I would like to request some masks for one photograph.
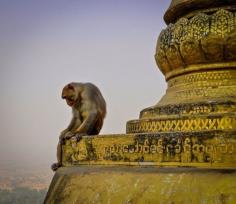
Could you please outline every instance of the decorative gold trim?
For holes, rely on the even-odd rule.
[[[147,132],[151,133],[160,132],[186,132],[197,131],[224,130],[236,130],[236,121],[235,114],[231,117],[227,117],[205,118],[200,118],[200,116],[197,117],[199,118],[188,118],[160,120],[158,119],[144,119],[129,121],[127,123],[127,133],[143,133]]]
[[[182,117],[187,117],[192,118],[190,117],[206,116],[204,117],[211,116],[216,116],[223,115],[231,113],[236,113],[236,100],[235,102],[231,101],[222,101],[220,102],[214,102],[208,103],[210,102],[200,103],[191,103],[181,104],[171,105],[159,106],[159,105],[148,108],[141,111],[140,116],[141,119],[157,119],[157,118],[161,120],[166,119],[174,119]]]
[[[234,61],[232,62],[228,62],[216,63],[202,64],[198,64],[190,65],[184,68],[185,67],[182,67],[178,69],[173,70],[167,73],[165,77],[166,77],[166,81],[170,80],[172,78],[180,75],[187,74],[192,72],[205,71],[209,71],[214,70],[212,71],[221,70],[225,71],[229,69],[236,70],[236,62]]]
[[[220,9],[218,11],[210,14],[202,13],[198,13],[190,19],[185,18],[181,18],[174,24],[169,24],[167,28],[161,32],[157,44],[155,57],[158,67],[166,77],[167,80],[172,77],[179,75],[177,74],[190,73],[192,68],[193,71],[200,70],[226,68],[235,68],[236,54],[236,45],[235,41],[236,37],[236,13],[228,10]]]

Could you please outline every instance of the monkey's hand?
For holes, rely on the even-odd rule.
[[[76,133],[75,136],[74,136],[71,138],[77,142],[78,142],[83,138],[81,137],[88,135],[84,133]]]
[[[75,137],[75,133],[74,133],[70,131],[66,133],[63,138],[65,139],[69,139],[73,137],[74,135]]]

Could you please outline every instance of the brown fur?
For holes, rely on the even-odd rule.
[[[75,136],[79,137],[82,135],[94,135],[99,134],[103,124],[103,121],[106,115],[106,104],[104,99],[100,91],[96,86],[91,83],[74,83],[74,82],[65,86],[62,91],[62,98],[66,100],[67,104],[72,108],[72,119],[69,125],[65,130],[61,132],[60,139],[57,149],[57,156],[58,162],[52,165],[52,169],[55,170],[62,165],[61,157],[62,151],[61,145],[65,139],[68,139]]]

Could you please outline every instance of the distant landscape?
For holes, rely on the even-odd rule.
[[[9,162],[4,162],[0,167],[0,204],[42,204],[52,178],[53,173],[48,165],[32,165],[27,164],[24,165],[16,164]]]

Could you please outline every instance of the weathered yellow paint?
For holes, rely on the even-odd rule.
[[[92,203],[101,204],[184,204],[235,204],[236,198],[235,182],[236,180],[236,171],[204,170],[199,170],[188,168],[177,168],[129,167],[118,167],[90,166],[81,166],[77,167],[72,167],[62,168],[57,171],[52,182],[44,204],[88,204]]]
[[[73,139],[67,140],[62,147],[63,151],[62,155],[63,167],[56,172],[45,200],[45,204],[83,203],[138,204],[232,204],[236,204],[236,66],[236,0],[172,0],[171,5],[165,15],[165,20],[168,24],[167,28],[162,31],[158,40],[155,58],[159,68],[165,76],[168,86],[166,93],[157,104],[141,111],[139,119],[127,122],[127,134],[84,137],[78,142]]]
[[[65,145],[63,145],[63,166],[70,166],[84,164],[97,165],[95,164],[111,165],[154,166],[174,166],[178,167],[183,166],[205,168],[213,168],[236,169],[236,142],[235,133],[215,132],[214,134],[211,132],[202,132],[199,136],[195,132],[186,134],[180,133],[171,134],[171,138],[169,133],[163,134],[134,134],[112,135],[108,135],[90,136],[84,137],[78,142],[72,139],[66,141]]]

